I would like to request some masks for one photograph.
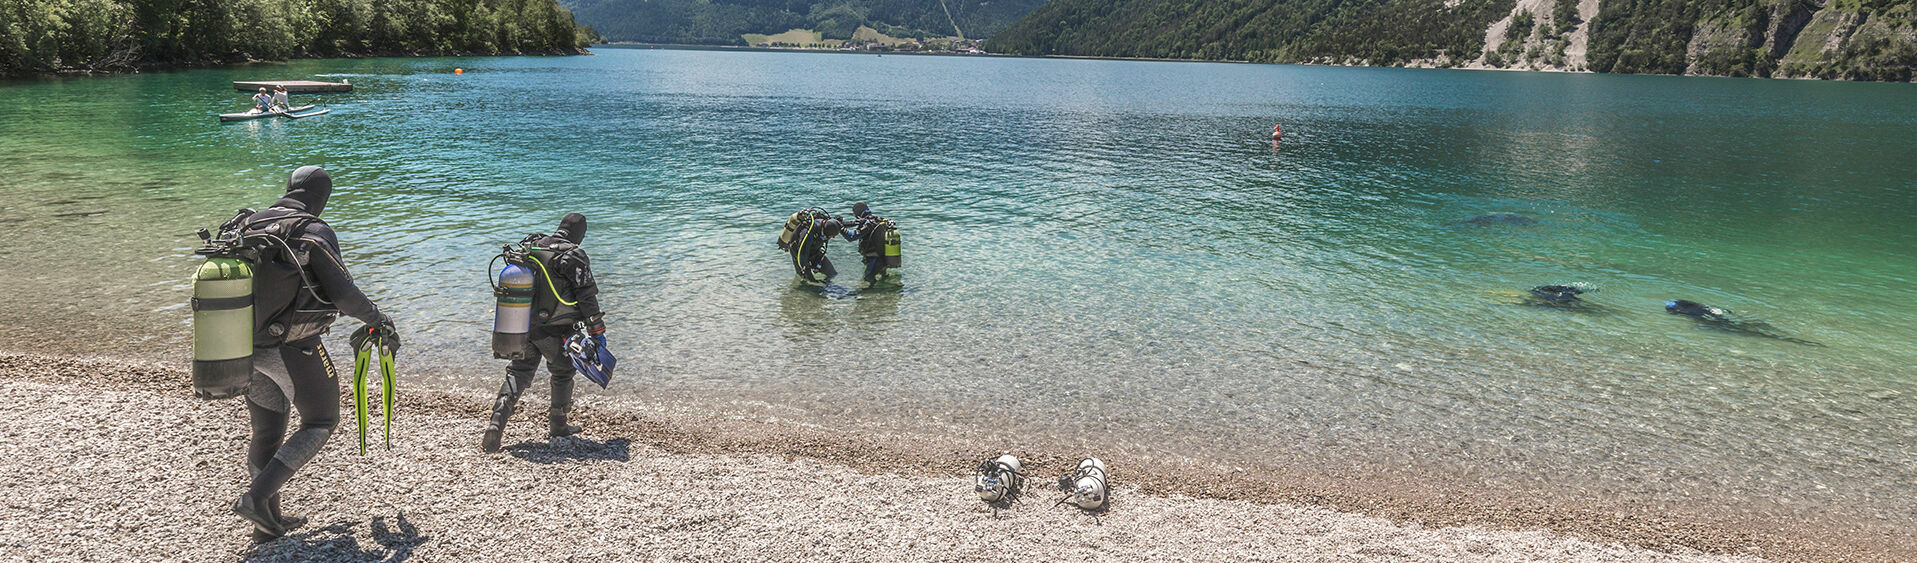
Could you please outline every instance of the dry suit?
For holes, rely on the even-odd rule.
[[[580,248],[587,226],[585,216],[576,213],[565,215],[555,233],[534,242],[531,257],[536,263],[533,302],[533,325],[520,358],[510,362],[505,380],[497,394],[490,423],[483,436],[482,449],[491,452],[499,449],[504,427],[521,395],[530,385],[542,358],[551,376],[552,397],[548,415],[550,436],[557,437],[579,433],[583,428],[568,423],[576,372],[566,352],[566,340],[575,330],[574,323],[583,323],[592,336],[601,336],[604,332],[603,315],[596,298],[598,290],[585,252]]]
[[[247,463],[252,482],[233,509],[255,523],[257,540],[282,535],[290,523],[280,511],[278,491],[295,473],[318,453],[340,420],[338,373],[321,339],[341,312],[370,325],[391,329],[393,323],[357,288],[341,257],[335,232],[319,218],[333,187],[329,177],[319,166],[304,166],[290,176],[286,194],[272,206],[244,218],[244,234],[275,242],[262,244],[254,278],[255,305],[254,366],[246,397],[251,429]],[[292,408],[300,414],[300,427],[288,437],[286,433]]]

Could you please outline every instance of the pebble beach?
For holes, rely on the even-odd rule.
[[[906,446],[898,437],[844,436],[799,426],[670,412],[668,408],[589,396],[577,416],[588,431],[578,438],[546,439],[528,413],[544,412],[538,386],[522,405],[500,454],[483,454],[476,445],[488,398],[434,390],[402,390],[392,450],[382,448],[374,427],[365,456],[356,452],[352,421],[344,422],[324,452],[285,489],[287,512],[310,520],[284,538],[257,546],[227,506],[243,487],[244,415],[239,400],[203,401],[190,397],[185,368],[170,363],[0,353],[1,459],[8,459],[0,520],[0,560],[466,561],[471,560],[945,560],[1626,561],[1891,560],[1887,555],[1660,523],[1635,528],[1567,514],[1530,523],[1522,512],[1459,505],[1448,519],[1429,506],[1272,484],[1250,488],[1176,468],[1140,466],[1114,459],[1114,500],[1109,512],[1096,516],[1053,504],[1061,495],[1048,482],[1077,459],[1065,452],[1028,452],[1029,481],[1023,502],[996,514],[971,491],[969,468],[991,451]]]

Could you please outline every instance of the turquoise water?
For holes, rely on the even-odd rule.
[[[192,230],[271,201],[294,166],[322,163],[341,185],[327,213],[364,288],[400,320],[408,364],[435,382],[485,393],[503,367],[487,353],[490,305],[484,267],[499,246],[582,211],[623,371],[613,392],[835,427],[934,432],[1083,448],[1106,457],[1182,458],[1393,482],[1412,478],[1455,491],[1534,492],[1563,499],[1906,533],[1917,523],[1917,345],[1917,90],[1912,85],[1183,63],[607,49],[590,58],[360,59],[0,85],[0,282],[21,292],[0,310],[17,343],[58,322],[114,353],[184,355]],[[814,203],[841,212],[858,199],[902,224],[906,262],[898,282],[870,288],[850,277],[822,290],[799,285],[772,241],[786,213]],[[231,79],[350,78],[357,92],[313,98],[334,112],[321,118],[218,124],[213,114],[245,107]],[[1768,336],[1716,329],[1662,311],[1665,300],[1701,300],[1769,324]],[[1597,288],[1581,309],[1543,308],[1522,299],[1528,286],[1571,281]],[[1462,223],[1486,213],[1523,213],[1532,225]],[[841,271],[857,271],[853,244],[831,249]],[[1280,146],[1266,137],[1274,122],[1287,131]]]

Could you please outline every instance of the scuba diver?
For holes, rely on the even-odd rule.
[[[254,525],[253,540],[268,542],[303,524],[304,519],[286,516],[281,510],[279,493],[284,484],[320,451],[340,421],[340,395],[336,369],[321,339],[341,312],[356,319],[397,348],[398,340],[394,323],[363,294],[344,265],[335,232],[319,217],[333,188],[328,172],[317,166],[303,166],[291,174],[286,193],[269,208],[236,218],[234,223],[251,239],[272,241],[260,247],[253,280],[254,334],[253,366],[245,393],[251,431],[246,462],[252,483],[231,508]],[[298,408],[301,426],[289,436],[286,432],[292,408]]]
[[[865,201],[852,204],[853,219],[845,228],[842,235],[845,240],[859,243],[859,251],[865,266],[863,278],[866,282],[874,282],[884,275],[889,266],[887,255],[887,232],[894,229],[892,222],[873,214]]]
[[[841,221],[835,218],[815,217],[795,229],[793,240],[787,249],[791,255],[796,274],[808,281],[828,281],[836,275],[836,271],[826,254],[827,244],[832,238],[839,236],[843,229]],[[823,277],[816,277],[815,273]]]
[[[540,275],[535,276],[532,298],[532,326],[521,352],[510,362],[505,380],[498,392],[490,421],[482,436],[482,449],[488,453],[500,450],[505,426],[521,395],[530,385],[541,360],[545,360],[551,379],[552,396],[548,416],[550,438],[569,436],[583,431],[582,426],[567,424],[577,370],[568,355],[567,340],[575,331],[575,324],[584,324],[587,333],[601,344],[606,329],[596,296],[598,291],[586,254],[580,247],[587,229],[586,217],[576,212],[565,216],[553,235],[527,241],[534,250],[529,257],[540,265]]]
[[[1553,304],[1566,304],[1580,301],[1579,296],[1586,292],[1582,289],[1572,285],[1547,285],[1530,288],[1529,293],[1533,296]]]
[[[1763,337],[1807,346],[1824,347],[1822,344],[1789,336],[1771,325],[1762,321],[1747,319],[1728,310],[1683,299],[1676,299],[1665,302],[1666,313],[1685,316],[1695,319],[1705,326],[1740,334]]]
[[[1668,301],[1665,305],[1667,313],[1689,316],[1704,321],[1718,323],[1729,323],[1733,322],[1730,311],[1716,307],[1704,305],[1691,301],[1679,299]]]

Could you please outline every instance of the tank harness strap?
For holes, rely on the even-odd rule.
[[[217,311],[242,309],[253,305],[253,296],[246,296],[215,298],[206,298],[194,297],[190,299],[192,311]]]
[[[578,302],[567,300],[558,293],[557,288],[554,284],[546,266],[542,261],[535,257],[529,255],[528,260],[537,265],[550,291],[557,300],[562,304],[568,306],[576,306]]]

